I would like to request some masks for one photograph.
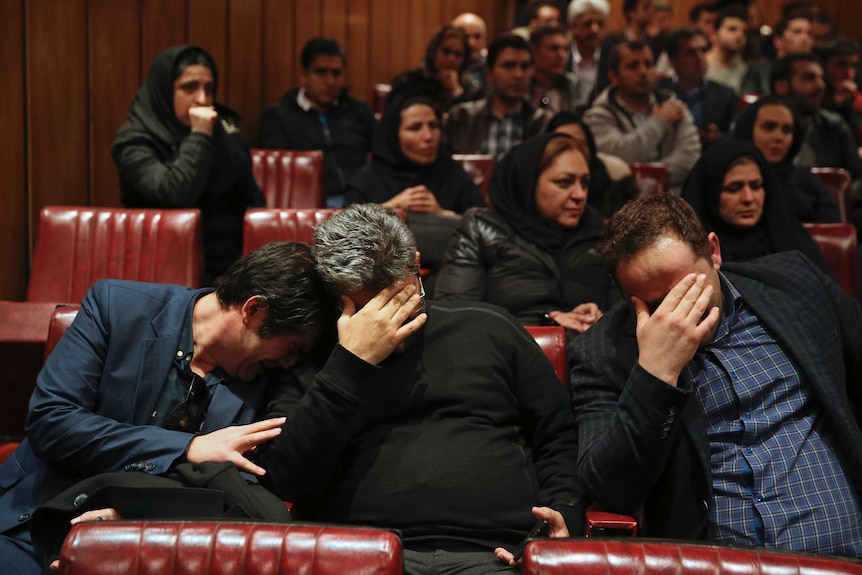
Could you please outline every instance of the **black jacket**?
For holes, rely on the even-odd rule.
[[[297,102],[298,88],[285,94],[278,102],[264,111],[261,120],[260,147],[272,149],[307,150],[322,150],[324,154],[324,191],[327,196],[343,194],[349,181],[357,171],[365,165],[371,149],[371,142],[374,120],[371,110],[365,103],[349,97],[344,91],[336,104],[325,113],[326,127],[322,121],[321,114],[314,109],[304,110]]]
[[[487,139],[493,113],[491,99],[487,98],[460,104],[452,107],[444,118],[442,138],[444,145],[454,154],[478,154],[483,141]],[[534,109],[525,101],[521,111],[521,142],[529,139],[543,132],[552,115],[549,110],[542,108]]]
[[[111,150],[118,172],[123,206],[133,208],[197,208],[201,209],[206,276],[209,280],[220,275],[241,255],[243,218],[247,207],[263,207],[265,202],[263,194],[252,173],[249,149],[238,132],[239,115],[224,105],[214,104],[219,116],[211,136],[201,133],[192,133],[189,128],[180,125],[173,114],[173,87],[172,72],[174,64],[188,47],[181,46],[165,50],[156,57],[146,83],[138,91],[130,107],[128,121],[119,129]]]
[[[556,310],[568,311],[582,303],[594,302],[604,311],[617,297],[617,292],[595,249],[604,234],[604,224],[601,215],[591,208],[587,208],[576,233],[571,235],[557,258],[517,234],[501,215],[491,209],[473,209],[466,214],[450,243],[436,284],[434,297],[440,300],[482,301],[504,307],[525,325],[541,325],[544,321],[544,314]]]

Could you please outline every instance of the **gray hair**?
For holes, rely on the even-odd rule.
[[[417,272],[415,240],[405,221],[393,211],[376,204],[355,204],[335,214],[315,229],[313,250],[319,275],[330,288],[340,294],[353,294],[365,290],[378,291],[398,280],[407,278]]]
[[[567,11],[567,22],[571,25],[578,17],[587,12],[600,12],[606,20],[610,14],[610,6],[607,0],[572,0],[568,6]]]

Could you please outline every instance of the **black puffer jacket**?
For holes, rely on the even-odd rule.
[[[557,257],[519,236],[501,215],[491,209],[478,209],[467,211],[450,243],[435,287],[435,300],[483,301],[504,307],[526,325],[544,324],[544,314],[554,310],[568,311],[582,303],[594,302],[604,311],[618,298],[618,293],[595,250],[604,233],[603,218],[592,208],[587,208],[575,234],[571,234]]]

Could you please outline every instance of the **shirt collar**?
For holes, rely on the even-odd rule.
[[[579,64],[584,59],[577,48],[577,47],[573,42],[571,51],[573,60],[575,64]],[[594,62],[598,62],[600,58],[601,52],[601,47],[599,44],[594,51],[592,61]]]
[[[739,311],[743,303],[743,299],[741,294],[724,274],[719,271],[718,273],[726,307],[725,315],[721,320],[714,336],[710,342],[704,347],[708,347],[721,340],[729,334],[730,328],[736,320]]]
[[[296,100],[298,105],[303,111],[308,112],[314,110],[316,111],[311,102],[306,95],[306,92],[304,88],[300,88],[298,92]],[[334,107],[338,105],[339,101],[336,99],[333,104],[330,108]]]

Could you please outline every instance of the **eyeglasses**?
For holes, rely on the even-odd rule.
[[[417,270],[416,275],[418,280],[420,288],[420,302],[418,306],[402,324],[405,325],[426,311],[426,307],[425,303],[426,299],[426,293],[424,289],[424,285],[422,281],[420,273]]]
[[[187,367],[179,372],[179,377],[189,382],[189,392],[187,398],[170,413],[163,427],[174,431],[197,432],[202,425],[207,412],[209,392],[205,379],[192,372],[190,368]]]

